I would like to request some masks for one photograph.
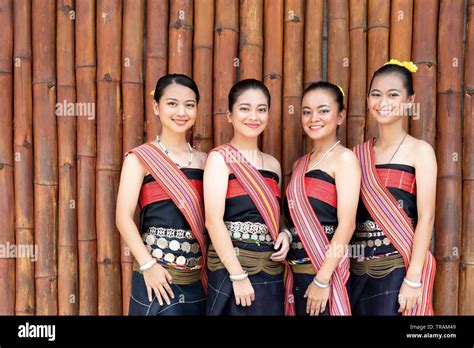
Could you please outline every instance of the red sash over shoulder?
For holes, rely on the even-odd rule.
[[[407,214],[388,190],[382,183],[377,173],[375,165],[375,159],[373,150],[374,138],[368,141],[355,147],[354,150],[360,162],[362,173],[361,198],[374,221],[379,225],[394,246],[404,259],[405,267],[407,270],[410,262],[415,231]],[[435,259],[429,250],[427,252],[422,272],[422,304],[409,311],[404,311],[402,315],[434,315],[432,304],[432,294],[436,268]]]
[[[279,233],[280,207],[275,195],[266,181],[259,171],[248,162],[239,151],[239,150],[230,144],[224,144],[211,151],[216,151],[222,155],[227,165],[232,171],[236,178],[244,188],[260,213],[274,241],[276,241]],[[287,262],[284,260],[285,270],[285,274],[284,278],[285,286],[285,315],[295,315],[294,306],[294,302],[292,293],[293,283],[293,275]]]
[[[287,197],[289,202],[291,202],[289,211],[297,232],[301,240],[314,268],[317,273],[324,261],[327,249],[330,243],[309,201],[305,186],[305,175],[310,158],[310,153],[299,159],[295,166],[290,183],[287,188]],[[344,254],[338,266],[333,274],[331,284],[331,295],[329,301],[329,310],[331,315],[351,315],[351,308],[346,286],[349,276],[350,266],[347,249]]]
[[[131,150],[127,153],[134,153],[142,162],[156,181],[163,189],[180,209],[190,226],[192,231],[200,246],[202,254],[201,262],[203,263],[201,270],[201,279],[204,289],[207,294],[207,276],[205,264],[207,257],[207,236],[205,235],[204,208],[202,199],[194,186],[181,170],[164,153],[151,143],[146,143]]]

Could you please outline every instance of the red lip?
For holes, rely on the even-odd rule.
[[[182,120],[176,119],[172,121],[174,122],[178,125],[183,125],[188,121],[186,120]]]
[[[261,125],[257,124],[252,124],[246,123],[248,124],[244,124],[250,128],[253,128],[254,129],[259,127]]]

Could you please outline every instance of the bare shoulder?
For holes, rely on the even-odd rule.
[[[423,140],[419,139],[413,138],[413,145],[412,150],[415,156],[415,168],[418,163],[420,166],[431,165],[436,166],[436,155],[434,150],[432,146],[427,142]]]
[[[204,167],[206,163],[207,155],[208,157],[207,153],[194,149],[193,151],[194,157],[197,161],[200,168],[204,168]]]
[[[279,161],[273,156],[267,153],[264,153],[262,152],[264,159],[265,169],[267,169],[275,172],[279,174],[280,174],[281,170],[281,166]]]
[[[358,161],[357,157],[353,151],[343,146],[339,146],[335,149],[334,156],[338,167],[357,166],[358,166]]]
[[[216,151],[211,151],[206,157],[206,169],[210,167],[214,167],[212,168],[218,167],[227,168],[224,157],[218,152]]]
[[[415,149],[418,156],[419,155],[433,155],[436,153],[435,152],[432,146],[427,142],[421,139],[419,139],[413,138],[414,151]]]

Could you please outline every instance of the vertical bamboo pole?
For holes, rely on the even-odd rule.
[[[75,90],[74,57],[74,23],[75,17],[74,0],[57,0],[57,44],[56,48],[57,70],[57,98],[59,106],[56,110],[58,126],[58,159],[59,169],[58,232],[58,315],[75,315],[79,314],[77,234],[76,195],[76,122],[77,110],[73,107],[76,100]]]
[[[0,244],[4,250],[9,251],[10,249],[9,245],[15,245],[15,230],[14,225],[15,219],[14,188],[13,137],[13,126],[12,122],[13,118],[12,102],[13,94],[13,70],[12,66],[13,48],[13,5],[11,0],[2,0],[0,3],[0,26],[2,29],[0,33],[0,40],[2,47],[0,54],[0,127],[2,134],[0,138],[0,220],[2,224],[2,228],[0,231]],[[15,258],[11,255],[4,255],[0,260],[0,315],[13,315],[15,308]]]
[[[251,78],[262,80],[263,44],[263,0],[240,0],[240,36],[239,40],[240,72],[239,80]]]
[[[193,58],[193,75],[200,92],[200,100],[198,108],[198,114],[193,133],[193,146],[200,151],[207,152],[212,149],[213,142],[212,135],[212,79],[210,77],[213,73],[212,69],[213,51],[214,2],[211,0],[196,0],[194,6],[194,19],[195,27],[194,31]]]
[[[97,290],[98,286],[97,273],[97,247],[95,194],[96,194],[96,102],[96,42],[95,25],[96,21],[95,0],[82,0],[76,2],[76,48],[75,52],[76,60],[76,83],[77,103],[91,112],[89,117],[77,117],[77,175],[78,247],[79,269],[79,314],[84,315],[97,315],[98,305]]]
[[[190,0],[170,0],[170,15],[168,57],[168,69],[169,73],[180,73],[192,77],[192,49],[193,27],[193,2]]]
[[[349,33],[349,0],[333,0],[328,2],[328,50],[327,71],[328,81],[340,85],[344,90],[347,97],[349,94],[349,76],[350,72],[349,63],[350,50]],[[346,145],[346,120],[339,128],[338,136],[342,144]]]
[[[438,28],[438,0],[434,0],[427,5],[426,0],[415,0],[414,5],[413,36],[412,59],[414,63],[418,65],[418,70],[413,76],[414,88],[416,95],[415,101],[419,114],[414,116],[411,121],[411,134],[416,137],[426,141],[435,147],[436,127],[436,92],[437,64],[436,55],[437,49],[436,44]]]
[[[435,294],[434,298],[435,312],[441,315],[456,315],[458,311],[458,291],[462,209],[461,164],[462,143],[458,138],[462,134],[461,125],[462,85],[463,57],[463,28],[464,2],[455,0],[441,0],[439,16],[438,55],[437,108],[437,141],[438,177],[435,228],[436,228],[436,236],[435,254],[437,261],[437,273],[435,281]]]
[[[35,213],[35,242],[38,246],[38,254],[35,266],[36,305],[36,315],[54,315],[58,314],[57,283],[57,213],[58,173],[57,142],[55,107],[56,100],[55,61],[55,0],[40,1],[34,1],[32,9],[33,75],[33,100],[35,181],[34,199]]]
[[[323,50],[323,32],[324,10],[324,0],[306,1],[305,18],[304,51],[304,89],[313,82],[316,82],[322,80]],[[313,140],[310,138],[305,136],[306,140],[306,152],[311,151],[313,144]]]
[[[390,2],[385,0],[368,0],[368,45],[367,84],[369,84],[374,72],[388,60],[389,56],[389,44],[390,22]],[[366,140],[377,135],[377,124],[374,118],[368,113],[366,120],[366,128],[365,132]]]
[[[168,13],[169,7],[168,0],[147,0],[146,19],[146,81],[145,85],[146,127],[146,141],[150,141],[154,139],[161,129],[159,118],[154,115],[152,106],[153,100],[153,96],[149,94],[154,89],[159,78],[167,73],[168,59]]]
[[[412,38],[413,3],[413,0],[393,0],[391,3],[390,37],[390,59],[397,59],[403,61],[407,61],[411,60]],[[410,122],[409,117],[406,117],[403,122],[405,129],[409,132]]]
[[[364,142],[365,120],[366,113],[367,79],[367,0],[350,0],[350,83],[347,110],[347,146],[351,148],[356,145]]]
[[[283,68],[283,38],[284,0],[264,0],[264,33],[263,82],[269,90],[272,98],[271,108],[269,114],[270,121],[265,130],[262,137],[262,148],[265,153],[269,153],[281,161],[282,118],[281,114],[282,110],[282,90]]]
[[[168,72],[184,74],[192,78],[192,52],[193,24],[193,4],[192,0],[170,0],[170,23],[169,27],[168,66]],[[189,142],[192,138],[192,128],[187,131],[186,136]]]
[[[474,315],[474,211],[474,205],[471,198],[474,197],[474,100],[473,96],[474,92],[474,0],[469,0],[467,7],[467,26],[465,56],[464,83],[465,92],[464,95],[464,124],[463,159],[463,218],[462,241],[459,304],[459,315]]]
[[[115,206],[122,159],[122,125],[120,91],[121,69],[121,53],[122,5],[121,1],[97,0],[97,57],[98,61],[97,74],[98,109],[97,132],[97,189],[96,193],[98,252],[98,315],[120,315],[122,311],[122,300],[120,266],[120,240],[118,232],[115,226]]]
[[[14,148],[15,164],[14,168],[15,196],[15,207],[16,245],[34,245],[34,221],[33,192],[33,136],[32,103],[31,24],[31,0],[26,0],[13,1],[14,23]],[[17,257],[16,266],[16,288],[15,315],[35,315],[34,263],[31,257]]]
[[[301,114],[301,98],[303,90],[303,47],[304,25],[304,2],[300,0],[288,0],[285,2],[284,47],[284,64],[283,95],[283,132],[282,169],[284,178],[282,188],[285,189],[291,177],[291,173],[293,164],[303,153],[303,133],[300,120]]]
[[[123,67],[122,78],[123,114],[123,153],[143,143],[144,121],[143,106],[143,93],[144,89],[143,82],[143,44],[144,26],[145,4],[145,0],[124,0],[124,6],[122,56]],[[133,256],[123,239],[120,239],[121,247],[122,293],[123,300],[122,304],[124,316],[128,314],[131,286]],[[135,216],[135,221],[139,227],[139,209],[137,209]]]
[[[213,101],[214,147],[227,142],[232,138],[232,127],[225,116],[228,109],[228,104],[227,99],[229,90],[235,82],[237,75],[238,59],[237,54],[239,30],[239,2],[236,0],[218,0],[216,3],[216,11],[214,41],[214,57],[213,80],[214,80]]]

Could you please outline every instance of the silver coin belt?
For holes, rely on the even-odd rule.
[[[323,228],[325,233],[328,234],[333,234],[335,231],[335,226],[333,225],[322,225]],[[303,249],[304,247],[302,243],[303,242],[297,241],[299,242],[292,242],[290,247],[293,249]],[[291,227],[290,230],[293,236],[298,237],[298,235],[297,231],[295,227]]]
[[[175,255],[175,253],[179,251],[188,254],[188,253],[197,254],[200,250],[199,244],[195,238],[191,230],[174,229],[157,227],[150,227],[147,232],[141,235],[147,249],[151,254],[155,258],[166,261],[168,263],[180,266],[192,268],[198,265],[201,257],[195,257],[196,255],[189,257],[182,255]],[[173,252],[165,252],[165,249],[169,249]]]
[[[226,227],[232,240],[237,241],[253,242],[259,244],[259,243],[270,244],[274,244],[274,241],[265,224],[260,223],[248,222],[242,222],[224,221]]]
[[[369,237],[385,236],[380,227],[376,222],[369,220],[367,220],[363,222],[357,222],[356,227],[356,232],[354,234],[355,237],[360,237],[362,238],[367,237],[371,238]],[[410,219],[412,226],[414,226],[415,220],[411,218]]]

